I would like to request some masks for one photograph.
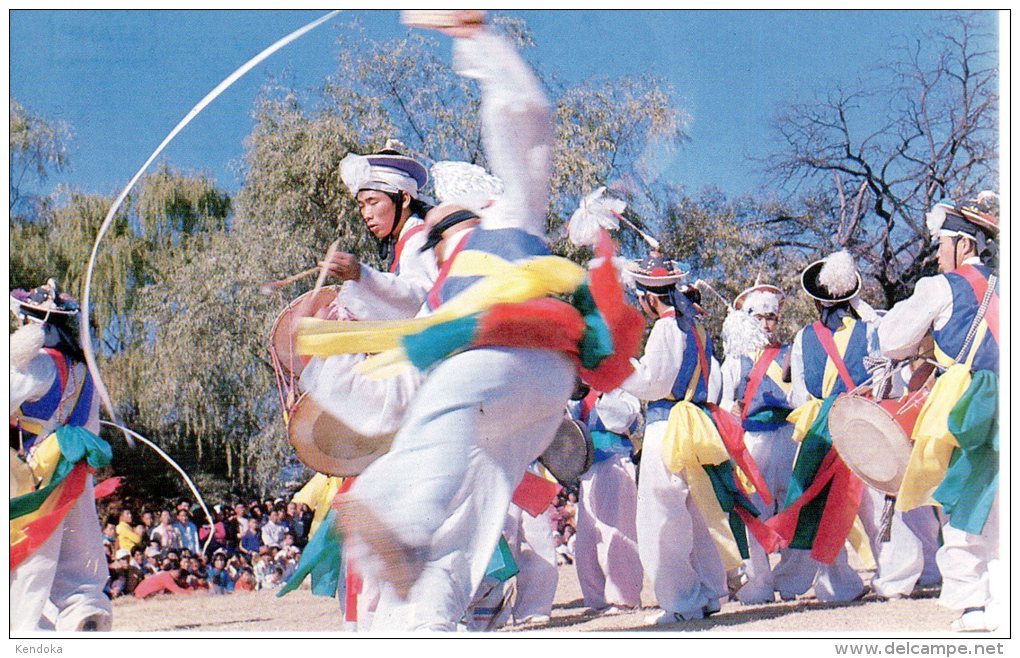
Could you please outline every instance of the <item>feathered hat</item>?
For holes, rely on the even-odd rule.
[[[440,204],[456,204],[477,212],[480,211],[503,194],[504,188],[503,182],[497,177],[490,174],[481,166],[461,161],[438,161],[430,168],[435,194]]]
[[[982,191],[974,198],[962,204],[949,200],[940,201],[926,216],[926,224],[933,239],[937,239],[942,236],[956,236],[961,235],[977,239],[980,233],[987,237],[994,237],[998,235],[1000,226],[999,211],[999,195],[992,191]]]
[[[826,305],[831,305],[851,300],[859,294],[862,286],[862,280],[853,256],[847,250],[841,250],[808,265],[803,272],[801,279],[802,287],[808,295]]]
[[[785,295],[779,287],[773,285],[757,283],[743,291],[736,297],[733,303],[734,308],[749,314],[779,314],[785,301]]]
[[[690,267],[685,263],[665,258],[660,255],[652,255],[646,258],[627,262],[626,271],[629,277],[639,288],[653,292],[663,292],[668,289],[675,287],[690,275]]]

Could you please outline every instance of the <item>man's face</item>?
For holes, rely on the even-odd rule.
[[[937,253],[938,266],[941,273],[946,273],[951,272],[956,269],[956,248],[957,238],[949,236],[943,236],[939,238],[939,243]]]
[[[364,190],[359,192],[356,198],[359,209],[368,229],[376,238],[383,239],[390,235],[393,228],[395,213],[395,207],[392,199],[385,193],[373,190]]]
[[[153,520],[152,513],[150,512],[142,512],[142,520],[143,524],[147,526],[152,524]]]
[[[188,515],[186,511],[182,510],[178,512],[177,517],[178,522],[185,525],[188,521]]]
[[[161,523],[166,524],[170,523],[172,517],[168,511],[162,511],[160,515],[160,519]]]
[[[246,509],[244,505],[239,504],[234,507],[235,514],[239,519],[245,516]]]
[[[767,336],[772,337],[778,325],[778,315],[771,313],[756,314],[752,315],[758,323],[762,330]]]
[[[273,510],[269,515],[269,521],[275,523],[278,521],[279,516],[277,511]]]

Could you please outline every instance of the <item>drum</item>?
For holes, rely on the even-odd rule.
[[[894,495],[898,492],[909,461],[912,448],[910,437],[919,413],[928,394],[927,388],[899,400],[883,400],[877,403],[866,397],[855,395],[840,396],[833,404],[828,418],[830,435],[834,446],[846,465],[869,486],[887,494]]]
[[[539,458],[539,462],[546,468],[561,485],[568,486],[577,481],[593,465],[595,449],[590,434],[584,424],[567,416],[562,422],[550,444]]]
[[[303,313],[312,317],[335,300],[340,290],[340,286],[327,286],[315,291],[309,291],[293,300],[277,317],[271,328],[269,349],[273,358],[273,365],[285,379],[297,379],[310,358],[299,356],[295,348],[298,314],[302,312],[302,306],[308,301],[311,307]]]
[[[326,475],[348,477],[360,474],[370,463],[389,450],[394,436],[366,436],[350,427],[324,410],[309,394],[305,393],[290,407],[285,416],[289,439],[301,461],[310,468]]]

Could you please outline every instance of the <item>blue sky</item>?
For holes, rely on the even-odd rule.
[[[938,11],[507,11],[527,18],[537,45],[529,56],[570,83],[592,75],[611,76],[652,72],[671,82],[678,103],[691,113],[690,142],[663,167],[665,176],[694,190],[713,184],[732,196],[755,190],[761,181],[747,156],[762,155],[772,149],[770,122],[791,101],[810,98],[840,85],[852,87],[876,77],[875,65],[893,55],[895,46],[917,38],[944,18]],[[324,10],[282,11],[14,11],[10,17],[10,93],[34,113],[68,122],[74,130],[70,169],[47,183],[65,183],[84,191],[111,194],[118,192],[169,131],[197,101],[238,66],[278,38],[323,14]],[[285,75],[298,88],[315,89],[333,69],[337,30],[356,15],[372,36],[381,38],[402,33],[396,11],[345,12],[282,50],[225,92],[182,132],[163,154],[176,168],[209,172],[229,191],[241,185],[232,165],[240,159],[251,122],[248,114],[260,86],[270,77]]]

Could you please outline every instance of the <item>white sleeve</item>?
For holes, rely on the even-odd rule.
[[[720,402],[722,384],[722,380],[719,363],[713,355],[710,359],[710,372],[708,380],[707,402],[717,404]]]
[[[630,435],[630,429],[638,418],[641,411],[640,401],[634,396],[618,388],[610,392],[603,394],[598,400],[595,407],[598,416],[608,431],[623,435]]]
[[[803,344],[802,339],[804,330],[802,329],[795,337],[791,351],[791,374],[792,384],[789,398],[791,407],[795,409],[808,401],[812,397],[807,391],[804,372],[803,355]]]
[[[484,31],[473,37],[454,40],[454,67],[460,75],[479,80],[481,88],[481,127],[486,156],[491,172],[502,180],[505,192],[493,206],[482,213],[481,224],[485,229],[519,228],[545,239],[554,137],[551,108],[540,83],[528,65],[508,40],[491,32]]]
[[[57,375],[56,367],[50,357],[46,353],[41,353],[31,360],[25,368],[19,368],[11,362],[10,369],[10,414],[12,415],[26,402],[33,402],[43,397],[51,387]]]
[[[323,359],[314,357],[303,370],[300,379],[300,386],[327,412],[367,436],[382,436],[395,434],[403,422],[405,414],[422,380],[420,373],[414,367],[409,367],[396,376],[378,380],[368,378],[356,371],[355,367],[366,358],[364,354],[342,354]]]
[[[414,317],[423,304],[427,295],[438,275],[438,271],[433,250],[420,251],[427,239],[426,231],[421,231],[407,239],[400,256],[399,274],[381,272],[362,264],[359,281],[346,281],[340,292],[339,299],[351,314],[359,320],[394,320]]]
[[[904,359],[915,355],[920,341],[931,328],[941,329],[952,314],[952,291],[946,276],[939,276],[922,278],[917,282],[912,296],[898,303],[881,318],[878,328],[879,343],[883,354],[895,359]]]
[[[735,405],[737,392],[740,381],[741,369],[741,361],[739,357],[731,356],[727,356],[724,360],[720,369],[722,378],[721,391],[721,398],[720,405],[724,410],[736,413]]]
[[[652,401],[667,398],[681,369],[686,337],[676,325],[674,318],[664,318],[656,321],[648,338],[643,356],[639,359],[630,359],[635,370],[620,387],[640,399]]]

